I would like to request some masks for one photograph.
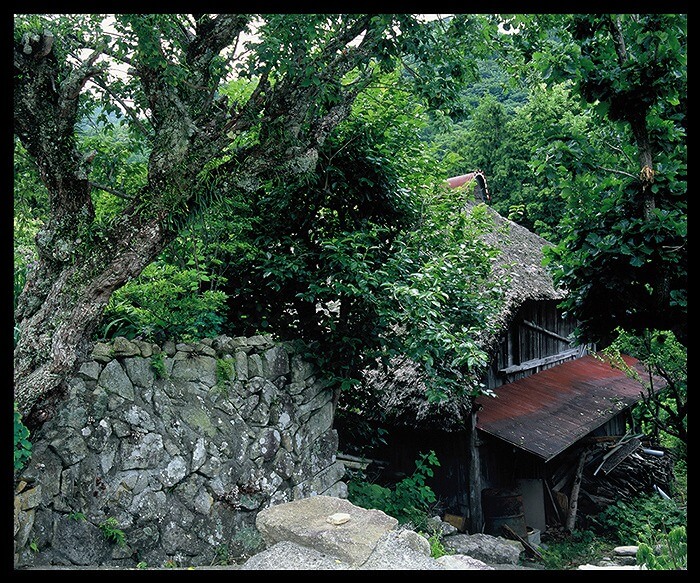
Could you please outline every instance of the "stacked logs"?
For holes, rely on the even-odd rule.
[[[633,498],[641,494],[648,494],[657,493],[662,496],[670,494],[674,479],[672,456],[663,450],[640,447],[623,459],[614,469],[607,473],[600,471],[596,474],[591,471],[584,471],[581,489],[582,498],[579,503],[579,509],[587,514],[597,514],[618,500],[624,500]],[[587,469],[595,470],[597,466],[594,461]],[[662,452],[661,456],[651,452]]]
[[[570,531],[578,518],[579,522],[586,523],[586,517],[596,515],[620,500],[630,500],[642,494],[657,494],[666,498],[671,492],[675,478],[673,459],[669,452],[660,447],[653,447],[640,436],[593,438],[576,451],[566,455],[549,480],[549,497],[554,509],[555,522]]]

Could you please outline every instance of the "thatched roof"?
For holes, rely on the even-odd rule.
[[[488,352],[492,352],[500,332],[505,329],[520,307],[527,301],[560,300],[566,296],[564,290],[555,288],[551,274],[543,265],[543,249],[551,244],[545,239],[512,221],[503,217],[488,206],[489,214],[494,218],[495,228],[483,234],[483,241],[500,250],[492,269],[493,280],[505,282],[503,309],[497,314],[488,327],[484,329],[481,344]]]
[[[426,397],[426,387],[421,377],[421,372],[415,362],[405,358],[394,358],[387,372],[377,369],[366,371],[363,382],[368,383],[377,394],[379,401],[376,408],[365,412],[368,418],[377,419],[380,413],[384,413],[384,420],[394,426],[421,427],[453,431],[463,430],[463,421],[472,408],[471,398],[456,398],[437,403],[430,403]]]
[[[520,307],[528,300],[558,300],[564,298],[564,291],[555,288],[551,276],[542,264],[544,248],[551,244],[541,237],[514,222],[503,217],[491,208],[487,207],[494,221],[494,228],[483,235],[484,242],[500,250],[492,269],[493,279],[505,283],[503,308],[483,330],[478,340],[483,349],[492,355],[497,347],[499,335],[505,329]],[[454,398],[441,403],[429,403],[426,397],[426,388],[417,365],[406,358],[395,358],[388,372],[373,370],[366,372],[364,381],[372,386],[380,397],[379,408],[384,412],[386,420],[396,426],[419,427],[455,431],[463,428],[464,421],[472,406],[471,397]],[[465,212],[470,212],[476,203],[471,203]]]

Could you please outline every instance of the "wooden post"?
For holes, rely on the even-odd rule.
[[[482,532],[483,526],[483,520],[481,502],[481,473],[480,464],[479,441],[476,425],[476,421],[477,411],[472,411],[470,415],[469,452],[469,517],[469,532],[473,534]]]
[[[569,503],[569,511],[567,516],[566,525],[567,530],[571,531],[574,529],[576,518],[579,492],[582,479],[583,470],[588,451],[586,448],[581,453],[577,469],[575,476]]]
[[[544,486],[548,495],[557,519],[557,524],[562,524],[562,519],[560,511],[559,506],[553,495],[547,479],[543,479]]]

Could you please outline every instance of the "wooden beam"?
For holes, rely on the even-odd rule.
[[[540,552],[525,539],[516,533],[511,527],[505,524],[501,527],[506,535],[506,538],[511,538],[511,540],[517,540],[523,545],[527,552],[534,556],[536,558],[540,560],[544,559]]]
[[[543,333],[566,343],[570,345],[571,343],[571,339],[562,336],[552,331],[547,329],[527,320],[523,320],[522,324],[530,328]]]
[[[514,365],[500,370],[498,372],[506,375],[524,371],[539,367],[540,366],[554,364],[571,358],[577,355],[579,352],[579,348],[574,348],[549,356],[524,362],[518,365]]]
[[[633,438],[632,440],[618,445],[610,452],[604,456],[604,460],[594,473],[595,476],[600,468],[606,476],[625,459],[641,446],[641,441],[637,438]]]
[[[561,491],[562,489],[570,479],[572,474],[575,470],[573,468],[569,468],[564,474],[551,488],[556,491]]]
[[[554,498],[553,494],[547,479],[544,479],[543,482],[550,501],[556,516],[558,524],[562,524],[561,513],[560,515],[559,507],[557,503]]]

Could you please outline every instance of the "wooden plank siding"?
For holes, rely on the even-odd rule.
[[[485,384],[491,390],[503,384],[523,378],[551,367],[562,362],[583,356],[587,351],[585,347],[573,347],[570,339],[575,328],[575,321],[564,317],[555,300],[541,301],[530,300],[523,304],[508,329],[501,336],[496,356],[485,378]]]

